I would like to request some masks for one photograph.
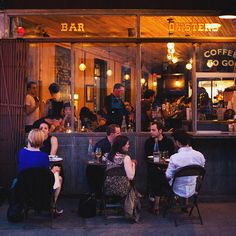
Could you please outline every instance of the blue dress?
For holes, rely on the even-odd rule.
[[[32,151],[25,148],[22,148],[19,153],[18,168],[18,172],[20,172],[26,169],[33,168],[44,168],[49,169],[49,158],[47,154],[43,152],[39,151]]]

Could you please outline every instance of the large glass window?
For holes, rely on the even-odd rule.
[[[29,64],[28,79],[33,80],[38,82],[39,88],[40,108],[42,116],[47,116],[46,102],[51,96],[48,89],[51,83],[57,82],[60,87],[60,100],[63,100],[65,107],[72,106],[72,100],[71,95],[74,95],[75,131],[105,131],[105,125],[109,123],[109,116],[105,101],[107,96],[113,92],[114,85],[118,83],[124,86],[124,92],[120,98],[124,103],[124,107],[127,111],[124,115],[127,130],[131,131],[135,129],[134,116],[134,110],[136,102],[135,96],[136,96],[135,86],[136,74],[136,44],[100,44],[78,43],[73,44],[61,43],[54,44],[40,43],[38,44],[30,44],[29,49]],[[77,124],[77,119],[81,119],[81,126]],[[84,113],[89,116],[84,119]],[[64,123],[64,129],[68,124]]]

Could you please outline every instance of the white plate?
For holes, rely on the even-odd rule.
[[[54,158],[49,157],[49,161],[53,162],[62,161],[63,159],[59,157],[55,156],[57,157],[52,157]]]
[[[147,158],[153,159],[153,156],[147,156]]]

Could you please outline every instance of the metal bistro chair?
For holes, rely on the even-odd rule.
[[[108,215],[107,213],[108,209],[113,209],[120,210],[123,214],[123,210],[124,200],[129,191],[130,187],[130,182],[127,177],[123,165],[122,167],[118,166],[120,167],[112,167],[109,169],[105,171],[104,183],[103,188],[103,206],[104,214],[106,218],[120,218],[124,216],[122,214],[122,216],[115,214],[117,215]],[[125,192],[127,188],[127,194],[123,192],[123,193],[118,192],[121,188],[125,189]]]
[[[17,180],[15,196],[17,202],[18,202],[23,206],[24,210],[25,218],[28,218],[28,212],[32,209],[39,213],[42,211],[48,211],[50,214],[51,223],[52,225],[53,213],[53,205],[54,207],[53,198],[53,192],[54,176],[52,172],[48,169],[42,168],[32,168],[23,171],[18,175]]]
[[[187,211],[188,208],[191,208],[188,215],[189,215],[190,217],[195,206],[196,207],[200,221],[201,225],[203,222],[198,205],[198,201],[199,191],[200,191],[205,174],[205,168],[199,165],[191,165],[180,168],[175,172],[172,184],[171,186],[173,191],[173,189],[176,179],[176,178],[183,177],[193,176],[197,176],[196,184],[195,188],[195,192],[191,197],[187,198],[182,198],[173,192],[167,199],[165,203],[164,208],[163,217],[165,217],[168,210],[168,209],[173,208],[177,208],[182,209]],[[185,204],[181,204],[181,199],[185,200],[188,202]],[[175,214],[175,219],[174,217],[175,222],[175,226],[177,226],[176,212]],[[179,205],[178,203],[179,200]]]

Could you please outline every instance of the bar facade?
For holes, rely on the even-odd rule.
[[[2,22],[0,29],[2,41],[17,41],[26,43],[27,64],[23,69],[24,76],[29,80],[36,81],[39,89],[40,111],[42,117],[45,109],[45,101],[50,97],[48,87],[53,82],[57,82],[61,86],[62,101],[71,103],[72,113],[78,117],[82,107],[86,107],[96,113],[103,110],[105,97],[111,93],[115,83],[122,83],[125,87],[124,101],[135,111],[123,131],[131,138],[131,156],[138,160],[137,183],[143,193],[146,188],[146,167],[143,150],[145,140],[149,136],[148,132],[142,132],[141,109],[141,100],[146,90],[151,89],[157,93],[156,106],[152,108],[152,118],[163,121],[168,130],[177,129],[183,127],[191,132],[194,147],[205,155],[207,162],[207,182],[203,189],[204,195],[235,195],[236,188],[233,182],[231,188],[226,189],[223,183],[231,178],[235,170],[235,153],[234,146],[236,133],[229,131],[229,125],[233,125],[236,118],[233,114],[236,110],[236,94],[234,90],[236,74],[236,33],[235,20],[228,20],[220,19],[218,11],[175,11],[120,9],[88,10],[18,10],[11,9],[2,11],[0,15]],[[87,191],[84,162],[87,158],[88,139],[92,138],[93,143],[105,136],[104,132],[95,132],[96,127],[83,127],[72,118],[70,129],[71,133],[55,133],[59,141],[59,148],[58,155],[64,158],[65,178],[64,193],[69,194],[77,194]],[[15,169],[17,161],[17,149],[22,145],[18,145],[14,154],[14,160],[9,161],[8,157],[4,158],[1,166],[8,165],[10,169]],[[216,188],[211,184],[215,177],[213,173],[223,182]],[[216,155],[214,147],[221,139],[226,145],[218,146],[220,153]],[[15,102],[22,107],[24,101],[20,100]],[[24,94],[25,88],[15,88]],[[207,147],[209,140],[212,144],[212,150]],[[8,117],[5,110],[0,117]],[[24,130],[19,128],[19,134],[24,135]],[[225,118],[226,114],[227,109],[232,112]],[[14,125],[21,127],[22,122]],[[227,145],[227,156],[224,150]],[[4,101],[1,106],[8,103]],[[9,137],[10,142],[14,141]]]

